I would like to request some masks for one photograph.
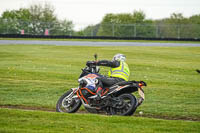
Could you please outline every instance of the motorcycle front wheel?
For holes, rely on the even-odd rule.
[[[81,100],[77,97],[73,97],[74,95],[72,90],[71,89],[65,93],[61,96],[57,102],[56,107],[56,111],[59,112],[71,113],[75,113],[80,108],[81,104]]]
[[[136,110],[137,106],[137,100],[135,96],[131,94],[123,94],[119,96],[118,97],[122,103],[123,104],[122,106],[124,107],[120,108],[111,108],[111,114],[113,115],[117,115],[128,116],[133,115]]]

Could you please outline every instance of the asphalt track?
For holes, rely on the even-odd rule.
[[[7,44],[13,44],[17,45],[17,44],[34,45],[51,45],[68,46],[162,46],[169,47],[178,46],[195,47],[200,47],[200,42],[198,43],[166,43],[148,42],[101,42],[83,41],[57,41],[49,40],[51,41],[35,40],[0,40],[0,45]]]

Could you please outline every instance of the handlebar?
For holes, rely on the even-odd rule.
[[[87,61],[86,65],[89,67],[95,67],[97,65],[97,61]]]

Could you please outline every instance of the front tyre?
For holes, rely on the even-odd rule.
[[[57,102],[56,107],[56,111],[58,112],[73,113],[77,111],[78,111],[79,107],[80,109],[81,104],[81,100],[75,95],[74,94],[72,90],[71,89],[65,93],[61,96]]]
[[[117,106],[119,107],[113,108],[111,110],[111,114],[113,115],[117,115],[128,116],[133,115],[133,114],[135,111],[137,107],[136,104],[137,106],[137,100],[135,96],[131,94],[123,94],[119,96],[118,97],[122,103],[119,105]]]

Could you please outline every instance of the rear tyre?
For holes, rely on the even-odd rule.
[[[73,97],[74,95],[72,90],[71,89],[65,93],[61,96],[57,102],[56,107],[56,111],[59,112],[71,113],[75,113],[79,109],[81,105],[81,101],[78,97],[74,98]]]
[[[118,96],[120,100],[121,100],[123,104],[123,108],[120,108],[119,110],[119,108],[121,105],[115,108],[112,108],[111,110],[111,114],[113,115],[117,115],[128,116],[133,115],[136,110],[137,106],[137,100],[135,96],[131,94],[123,94],[119,96]]]

